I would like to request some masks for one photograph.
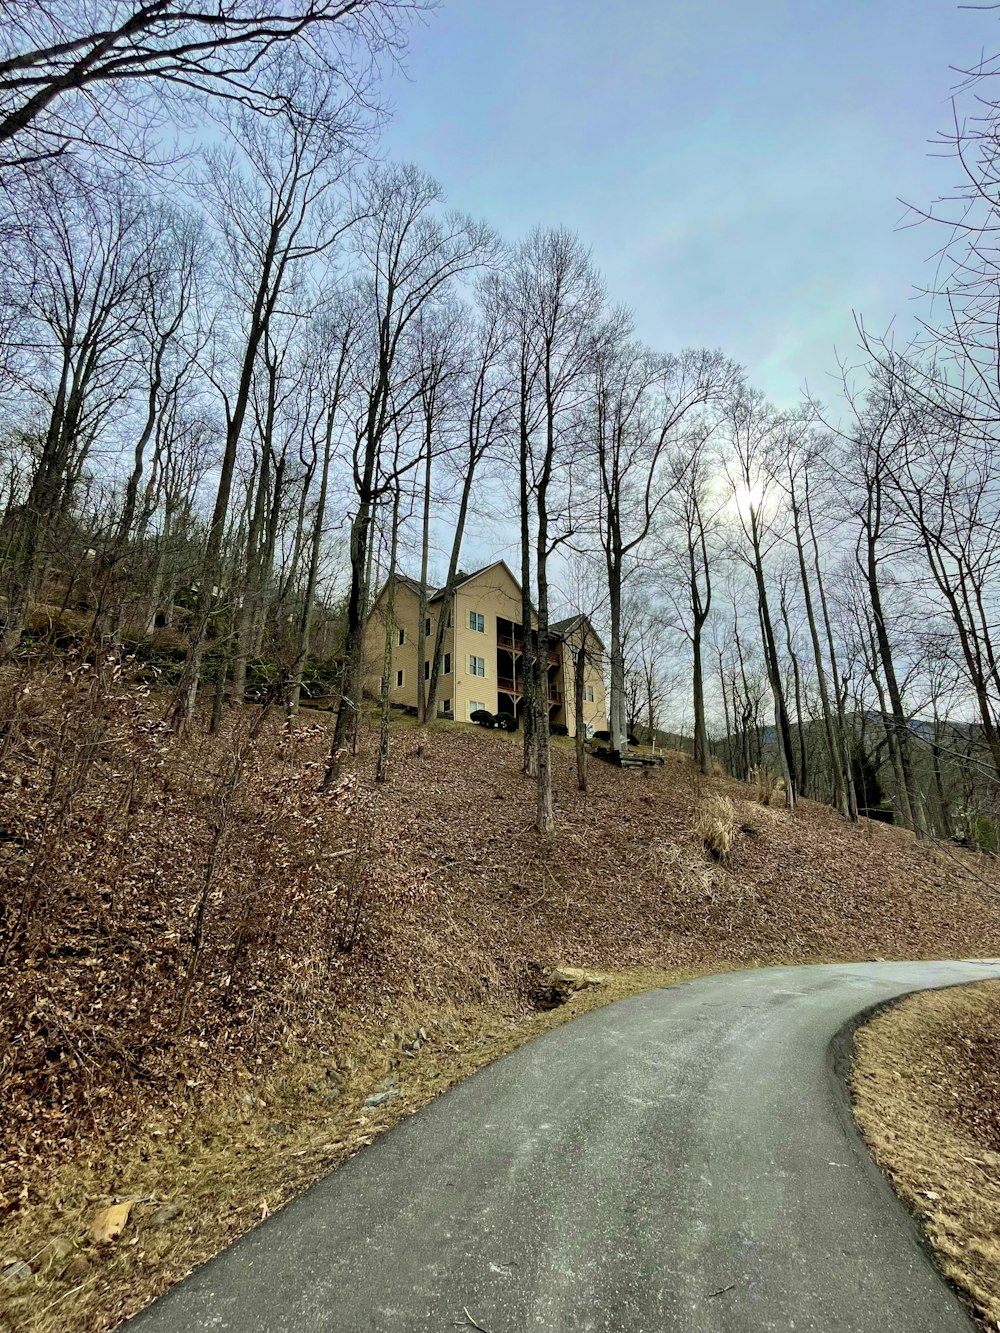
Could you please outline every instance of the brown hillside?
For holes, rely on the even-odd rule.
[[[881,824],[852,828],[826,808],[804,801],[794,814],[754,803],[744,785],[722,779],[700,780],[685,756],[670,755],[664,770],[622,771],[592,760],[589,794],[577,792],[571,746],[559,749],[555,766],[557,834],[548,844],[533,832],[533,788],[518,772],[519,738],[459,729],[435,734],[425,757],[400,756],[384,799],[390,814],[395,862],[401,875],[421,883],[411,923],[380,919],[378,929],[384,967],[416,972],[424,985],[524,987],[524,961],[561,959],[595,967],[657,966],[725,961],[738,964],[872,957],[901,958],[993,953],[1000,942],[1000,908],[987,888],[952,857]],[[739,827],[724,866],[708,860],[694,835],[700,804],[714,790],[731,796]]]
[[[403,722],[394,730],[391,781],[377,790],[370,781],[374,736],[366,729],[348,778],[329,796],[319,792],[329,719],[307,711],[293,737],[249,708],[228,718],[222,735],[176,738],[161,723],[164,701],[145,695],[112,664],[101,670],[56,668],[7,682],[0,747],[0,932],[5,993],[2,1017],[4,1114],[0,1219],[10,1256],[28,1261],[54,1228],[66,1228],[92,1264],[105,1253],[83,1237],[96,1198],[115,1198],[115,1173],[152,1182],[141,1196],[197,1195],[219,1213],[184,1223],[184,1245],[165,1231],[154,1270],[150,1238],[73,1298],[80,1329],[138,1304],[262,1214],[263,1180],[278,1201],[372,1137],[371,1114],[384,1126],[530,1030],[522,1022],[541,967],[561,963],[615,971],[649,969],[634,985],[658,984],[681,971],[784,961],[1000,954],[1000,913],[983,866],[880,825],[851,828],[826,809],[805,803],[793,814],[755,803],[750,789],[724,779],[704,780],[676,753],[660,770],[624,771],[591,760],[589,793],[577,792],[571,743],[555,743],[556,835],[544,842],[533,831],[534,789],[520,773],[520,737],[445,724],[432,728],[421,756],[415,731]],[[433,1023],[440,1035],[420,1073],[403,1058],[399,1027]],[[357,1113],[366,1094],[394,1067],[413,1079],[384,1113]],[[38,1309],[61,1298],[58,1285],[39,1290]],[[710,858],[701,839],[707,821],[721,860]]]
[[[794,814],[753,803],[741,784],[699,778],[686,758],[673,754],[661,771],[622,771],[591,760],[589,794],[577,792],[571,746],[559,743],[555,757],[557,834],[547,843],[533,831],[533,786],[519,772],[520,738],[468,727],[434,728],[421,758],[411,730],[396,732],[390,783],[376,790],[368,780],[372,736],[365,732],[352,776],[329,798],[318,794],[327,720],[314,712],[294,739],[283,738],[277,718],[248,741],[253,712],[231,720],[226,735],[177,740],[159,724],[157,706],[116,679],[96,683],[84,673],[19,686],[0,762],[4,965],[11,985],[2,1034],[11,1045],[4,1076],[15,1129],[5,1163],[15,1171],[37,1147],[57,1156],[75,1145],[84,1121],[98,1125],[129,1113],[185,1087],[194,1096],[222,1070],[259,1057],[286,1035],[335,1022],[342,1012],[388,1013],[397,997],[513,1004],[524,1002],[539,962],[627,968],[1000,953],[1000,912],[987,885],[955,858],[880,824],[851,828],[826,809],[804,802]],[[738,827],[725,864],[710,861],[694,832],[701,804],[712,791],[730,795]],[[195,949],[199,903],[203,902],[200,946]],[[243,758],[234,777],[234,746]]]

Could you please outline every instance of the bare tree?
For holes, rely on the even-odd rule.
[[[326,771],[326,786],[335,780],[346,744],[354,731],[361,688],[363,637],[368,594],[373,511],[383,488],[392,484],[394,475],[380,467],[383,445],[393,430],[398,412],[407,412],[420,395],[411,360],[404,375],[399,374],[411,328],[421,311],[448,298],[457,279],[488,262],[498,243],[489,228],[462,214],[437,212],[441,194],[438,184],[412,166],[377,169],[369,177],[363,218],[357,229],[356,242],[361,268],[357,289],[359,307],[358,336],[352,359],[357,411],[353,456],[353,480],[357,503],[351,526],[351,584],[348,598],[343,686]]]
[[[775,413],[759,394],[747,393],[735,402],[727,415],[732,457],[730,469],[734,508],[744,541],[736,550],[753,576],[764,659],[773,698],[778,747],[785,784],[785,799],[789,809],[794,805],[797,787],[791,731],[771,608],[765,559],[778,540],[775,524],[773,487],[769,485],[768,462],[774,439]]]
[[[571,424],[578,413],[593,358],[593,337],[604,308],[604,287],[579,239],[564,230],[535,230],[518,250],[510,276],[507,297],[513,344],[518,350],[520,407],[519,451],[523,477],[521,495],[522,567],[526,562],[527,533],[534,526],[534,574],[537,627],[535,650],[531,664],[533,689],[525,707],[533,708],[537,778],[536,829],[545,836],[554,830],[549,721],[551,687],[549,677],[549,558],[572,534],[570,513],[572,508]],[[531,638],[530,601],[524,615],[523,633],[526,644]]]
[[[192,715],[209,624],[222,582],[221,554],[227,523],[239,448],[250,408],[258,364],[281,303],[303,266],[331,250],[354,219],[335,192],[345,167],[338,145],[314,120],[282,117],[264,128],[247,117],[238,119],[240,149],[209,154],[211,192],[217,202],[216,225],[219,234],[223,284],[231,289],[234,324],[225,346],[230,358],[222,358],[213,375],[225,414],[225,440],[209,527],[199,594],[198,618],[173,711],[175,723],[183,725]],[[312,91],[317,100],[324,94],[321,85]]]
[[[606,560],[609,591],[611,689],[610,724],[612,749],[627,751],[623,690],[624,683],[621,638],[621,607],[623,586],[638,566],[639,555],[657,515],[678,482],[678,469],[669,465],[684,421],[697,409],[730,391],[737,378],[737,369],[718,352],[686,351],[677,356],[658,356],[623,336],[627,329],[620,318],[603,333],[595,363],[595,442],[601,494],[600,534]]]
[[[486,283],[481,289],[477,324],[469,339],[464,358],[466,362],[457,388],[461,412],[462,447],[449,456],[449,462],[459,470],[460,486],[447,571],[435,631],[425,709],[426,718],[436,717],[447,626],[453,610],[455,586],[475,482],[481,478],[482,465],[511,430],[514,387],[506,372],[507,332],[494,283]]]
[[[369,100],[378,57],[402,49],[405,18],[421,8],[419,0],[288,0],[279,7],[265,0],[217,0],[210,4],[181,4],[174,0],[96,0],[84,7],[74,0],[14,0],[5,6],[0,53],[0,164],[28,164],[63,154],[74,145],[92,145],[144,156],[164,126],[164,101],[192,98],[258,110],[271,119],[292,112],[337,125],[342,133],[353,126]],[[301,97],[286,56],[293,48],[298,60],[327,79],[331,95],[322,105]]]
[[[125,399],[132,387],[136,370],[135,351],[142,320],[141,299],[155,260],[147,250],[146,202],[120,179],[104,177],[86,191],[67,182],[39,182],[31,238],[15,260],[21,267],[21,377],[23,388],[46,415],[25,498],[16,522],[17,540],[8,548],[5,574],[7,606],[3,643],[6,653],[18,645],[29,603],[36,597],[92,447],[114,407]]]
[[[694,760],[704,774],[711,771],[705,696],[704,633],[712,607],[713,565],[719,557],[718,540],[722,531],[721,517],[725,499],[715,481],[719,460],[711,452],[711,422],[687,432],[683,447],[673,460],[675,478],[670,506],[666,514],[668,533],[664,544],[677,570],[676,578],[667,574],[665,590],[673,608],[675,619],[691,645]]]

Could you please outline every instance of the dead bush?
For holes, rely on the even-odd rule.
[[[722,862],[727,859],[732,847],[738,826],[735,809],[732,802],[728,797],[720,795],[711,795],[703,800],[700,807],[694,833],[707,852],[714,860]]]
[[[765,807],[783,804],[785,793],[783,780],[767,767],[762,765],[751,769],[748,780],[749,784],[753,790],[753,799]]]

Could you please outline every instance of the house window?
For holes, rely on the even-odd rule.
[[[483,614],[473,611],[469,611],[469,629],[478,632],[485,633],[485,618]]]
[[[424,679],[425,681],[429,680],[430,676],[430,672],[431,664],[430,660],[425,660],[424,667]]]
[[[399,669],[396,673],[396,688],[403,688],[404,678],[404,671]]]
[[[594,702],[595,698],[595,691],[593,685],[587,685],[584,692],[585,702]]]
[[[424,626],[424,632],[426,637],[429,637],[431,633],[431,620],[429,617],[425,619]]]
[[[594,727],[592,723],[585,723],[585,737],[592,740],[594,732]]]
[[[401,628],[398,631],[398,645],[402,647],[405,643],[405,629]]]
[[[485,658],[472,655],[469,659],[469,670],[471,675],[485,678]]]
[[[444,700],[442,706],[442,710],[444,714],[449,714],[451,711],[451,702],[450,698]]]
[[[451,670],[451,653],[445,653],[444,655],[443,674],[450,674]]]
[[[470,700],[468,706],[470,720],[474,712],[481,710],[486,711],[485,704],[481,701]]]

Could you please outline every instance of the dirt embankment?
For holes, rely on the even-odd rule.
[[[117,668],[62,670],[0,682],[0,948],[4,970],[0,1261],[23,1265],[0,1292],[18,1330],[97,1329],[206,1255],[403,1113],[539,1027],[528,1000],[542,967],[560,963],[630,974],[604,990],[603,999],[686,972],[763,963],[1000,953],[1000,911],[980,871],[884,826],[849,827],[827,810],[805,803],[793,814],[759,805],[739,783],[702,779],[679,754],[657,771],[627,772],[592,762],[588,793],[577,791],[571,744],[555,746],[556,835],[542,840],[533,832],[534,791],[520,771],[520,737],[455,726],[432,727],[422,748],[405,725],[394,734],[390,782],[371,785],[373,737],[367,732],[342,784],[321,792],[328,719],[306,713],[293,737],[248,711],[231,715],[222,734],[175,737],[162,724],[163,702],[142,693]],[[695,831],[708,797],[731,800],[735,825],[724,861],[710,860]],[[131,1203],[125,1231],[111,1242],[87,1235],[95,1211],[117,1201]]]
[[[856,1118],[876,1159],[920,1221],[946,1276],[953,1281],[987,1329],[1000,1328],[1000,1074],[996,1057],[1000,1046],[1000,981],[930,992],[909,997],[876,1017],[856,1034],[856,1058],[852,1075]]]

